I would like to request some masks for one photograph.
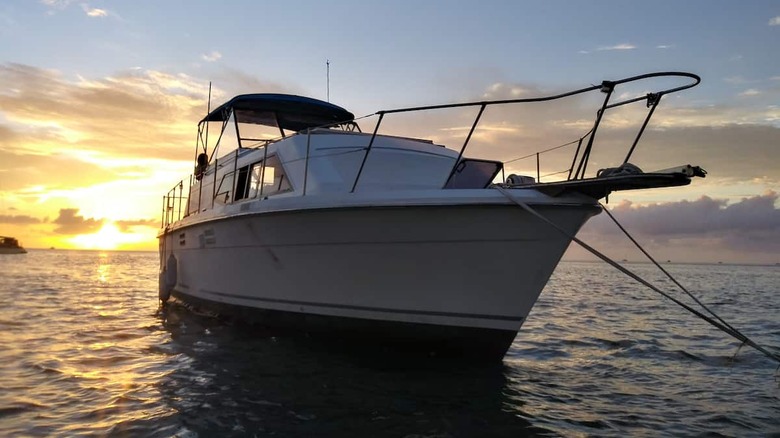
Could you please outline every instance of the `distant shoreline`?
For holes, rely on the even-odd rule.
[[[745,266],[768,267],[780,267],[780,263],[760,263],[738,262],[725,261],[719,262],[676,261],[658,262],[662,265],[693,265],[716,266]],[[52,248],[25,248],[29,251],[53,251],[94,252],[121,253],[157,253],[157,250],[133,250],[113,249],[109,250],[93,249]],[[597,259],[569,259],[563,258],[560,263],[605,263]],[[645,260],[640,261],[632,260],[623,260],[618,263],[625,264],[652,264],[652,262]]]

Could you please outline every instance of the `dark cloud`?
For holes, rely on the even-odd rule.
[[[43,222],[42,220],[37,218],[25,215],[0,215],[0,223],[6,224],[21,225],[37,224]]]
[[[160,222],[158,220],[150,219],[143,219],[139,220],[124,220],[116,221],[115,223],[119,229],[123,232],[128,232],[131,227],[146,227],[157,228],[160,226]]]
[[[693,260],[722,259],[724,254],[739,260],[768,263],[775,263],[780,253],[780,210],[777,206],[778,194],[770,191],[763,195],[746,198],[732,204],[705,196],[695,201],[685,201],[636,206],[626,200],[610,210],[620,223],[639,241],[663,253],[687,257]],[[620,251],[631,246],[605,213],[594,218],[581,229],[580,236],[586,241],[599,242],[598,246]]]
[[[95,219],[93,218],[87,219],[82,216],[77,215],[78,209],[72,208],[67,209],[60,209],[59,215],[52,223],[56,224],[57,226],[54,231],[55,234],[73,235],[80,234],[89,234],[98,231],[104,223],[104,219]]]

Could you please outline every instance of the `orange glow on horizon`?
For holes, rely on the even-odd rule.
[[[149,240],[149,236],[140,233],[130,232],[121,232],[113,222],[107,222],[98,232],[90,234],[81,234],[69,239],[68,242],[78,249],[93,249],[106,250],[129,249],[145,243]]]

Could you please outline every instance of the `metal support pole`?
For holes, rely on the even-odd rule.
[[[268,144],[264,145],[264,154],[261,169],[260,183],[259,181],[260,187],[259,192],[258,199],[262,199],[263,190],[264,186],[264,178],[267,158],[267,154]]]
[[[623,164],[627,163],[631,156],[648,123],[660,101],[661,97],[660,94],[651,93],[647,95],[647,103],[650,109],[635,139],[623,163]]]
[[[309,160],[310,150],[311,134],[311,130],[307,128],[307,143],[306,148],[305,167],[304,172],[303,193],[302,197],[306,195],[307,185],[308,174]]]
[[[601,109],[598,111],[596,120],[593,128],[590,134],[589,140],[584,152],[576,173],[575,174],[575,180],[579,177],[584,178],[588,161],[593,145],[596,133],[615,87],[615,83],[610,81],[603,81],[601,87],[601,92],[607,93]],[[580,169],[582,173],[580,175]]]
[[[541,182],[540,179],[540,153],[537,152],[536,154],[536,158],[537,176],[537,183]]]
[[[480,107],[480,109],[474,122],[467,136],[456,160],[447,178],[444,183],[445,186],[450,179],[454,174],[466,148],[479,121],[487,105],[484,102]]]
[[[378,130],[384,116],[384,112],[380,112],[378,120],[371,138],[362,161],[351,190],[350,189],[350,193],[354,193],[368,156],[377,135]]]

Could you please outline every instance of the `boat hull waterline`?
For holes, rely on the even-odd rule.
[[[537,299],[570,241],[548,226],[513,205],[420,205],[401,207],[367,207],[303,210],[247,215],[203,222],[173,230],[165,237],[165,250],[174,256],[176,277],[172,295],[185,303],[241,316],[263,325],[287,327],[318,333],[325,332],[364,336],[413,344],[430,344],[431,349],[492,358],[503,356]],[[574,234],[590,216],[599,211],[594,205],[540,205],[539,211]]]

